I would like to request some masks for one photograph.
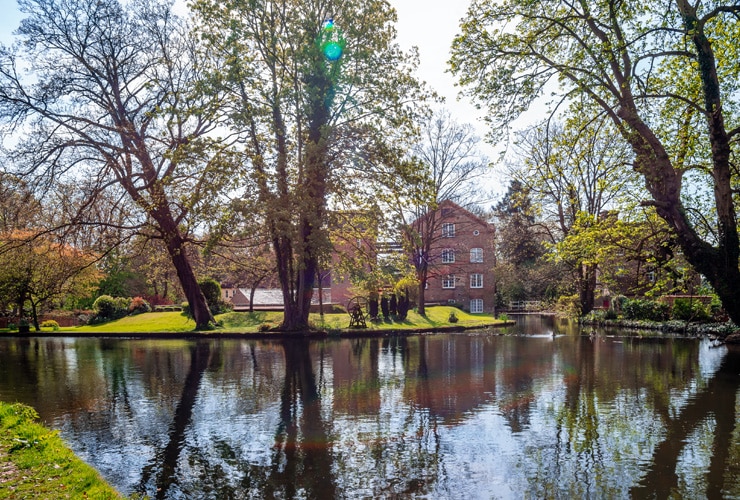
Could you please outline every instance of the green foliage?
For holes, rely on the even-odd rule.
[[[579,295],[562,296],[559,297],[555,307],[558,314],[573,318],[581,316],[581,308]]]
[[[44,320],[40,325],[41,328],[51,328],[55,331],[59,330],[60,327],[57,321],[53,320]]]
[[[190,3],[197,26],[214,65],[206,68],[213,86],[211,94],[229,102],[231,126],[242,134],[248,147],[239,152],[239,163],[251,165],[250,179],[255,185],[257,218],[266,222],[282,286],[296,291],[294,304],[286,304],[283,325],[294,330],[308,326],[308,299],[311,291],[303,289],[311,284],[331,248],[327,227],[329,202],[344,203],[346,199],[374,200],[380,176],[392,174],[406,150],[398,144],[414,134],[417,103],[426,93],[414,75],[417,60],[413,54],[404,53],[395,41],[395,10],[383,0],[344,1],[334,6],[342,15],[337,20],[347,44],[342,57],[335,61],[327,61],[316,42],[323,21],[331,9],[317,2],[284,1],[236,2],[223,3],[219,0],[197,0]]]
[[[198,281],[198,284],[213,315],[218,314],[227,310],[228,308],[226,304],[221,297],[221,293],[222,293],[220,284],[214,278],[206,278]]]
[[[582,124],[572,129],[578,139],[591,125],[605,118],[612,130],[591,137],[627,143],[631,152],[610,174],[593,177],[587,185],[611,187],[632,169],[641,176],[648,196],[629,191],[637,200],[651,198],[657,213],[671,229],[670,239],[684,250],[685,258],[714,285],[729,315],[740,324],[740,277],[737,254],[738,238],[738,202],[733,196],[739,179],[735,163],[740,143],[734,140],[740,117],[740,95],[737,76],[740,65],[737,41],[740,35],[736,2],[639,2],[634,0],[598,2],[507,0],[481,0],[473,2],[452,45],[451,69],[467,93],[486,105],[491,134],[505,139],[511,125],[523,113],[544,101],[549,124],[565,116],[565,122]],[[535,159],[536,150],[526,151],[534,166],[556,173],[559,166],[598,167],[608,158],[590,154],[579,156],[576,161],[560,161],[577,148],[548,136],[542,151],[559,153]],[[574,177],[540,176],[564,181],[551,185],[564,191],[556,193],[558,220],[567,221],[577,214],[569,208]],[[615,206],[606,189],[605,196],[593,196],[579,210],[596,217],[602,209]],[[597,251],[583,234],[581,244],[571,244],[571,255],[591,258]]]
[[[711,318],[709,307],[699,300],[687,298],[677,298],[674,302],[672,312],[671,314],[673,319],[688,321],[709,321]]]
[[[93,309],[100,317],[112,319],[114,317],[116,306],[114,299],[109,295],[102,295],[97,298],[93,304]]]
[[[130,299],[119,297],[114,298],[108,295],[102,295],[97,298],[93,304],[93,309],[96,313],[96,317],[91,320],[93,322],[108,321],[121,318],[125,316],[129,313],[129,309]]]
[[[670,306],[666,303],[652,300],[632,299],[626,299],[621,306],[624,319],[637,320],[664,321],[670,318]]]

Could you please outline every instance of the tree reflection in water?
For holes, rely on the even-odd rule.
[[[44,419],[59,429],[75,450],[126,493],[139,492],[154,498],[448,498],[497,496],[502,498],[729,497],[740,495],[740,430],[736,422],[737,395],[740,388],[740,355],[736,350],[712,349],[697,340],[616,338],[579,336],[499,337],[480,334],[313,341],[298,338],[277,342],[0,339],[0,399],[22,401],[36,406]]]

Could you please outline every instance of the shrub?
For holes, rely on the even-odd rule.
[[[671,318],[684,321],[708,321],[711,317],[707,306],[701,300],[693,300],[685,298],[677,298],[674,303]]]
[[[410,308],[410,302],[408,288],[404,292],[398,295],[397,304],[397,313],[398,319],[402,321],[406,319]]]
[[[98,316],[105,318],[112,318],[114,314],[115,310],[116,304],[112,296],[106,295],[102,295],[96,299],[93,304],[93,308]]]
[[[221,288],[219,283],[215,280],[211,278],[206,278],[197,282],[205,298],[210,310],[213,315],[220,313],[222,309]]]
[[[98,322],[122,318],[128,314],[128,307],[131,300],[124,298],[114,298],[108,295],[102,295],[97,298],[93,304],[93,308],[96,312],[96,318],[90,321]]]
[[[622,309],[625,319],[638,320],[663,321],[668,320],[670,313],[670,306],[666,303],[647,300],[636,299],[632,300],[628,299],[622,305]]]
[[[378,298],[377,294],[372,294],[368,300],[368,311],[369,315],[372,320],[376,320],[379,314],[379,307]]]
[[[505,313],[503,313],[498,316],[498,318],[499,320],[504,321],[508,321],[509,319],[508,315]]]
[[[60,327],[57,321],[53,320],[44,320],[40,325],[41,328],[52,328],[52,330],[57,331]]]
[[[570,317],[577,317],[581,316],[581,309],[579,296],[577,295],[563,296],[559,296],[556,306],[556,310],[559,314],[564,315]]]
[[[114,297],[115,307],[115,318],[118,318],[126,316],[129,314],[129,306],[131,302],[132,298],[120,297]]]
[[[143,313],[150,312],[151,308],[150,304],[144,299],[141,297],[134,297],[131,301],[128,307],[129,313],[133,315]]]
[[[389,304],[388,297],[384,295],[381,299],[380,304],[381,308],[381,312],[384,318],[384,319],[388,320],[390,315],[389,308]]]

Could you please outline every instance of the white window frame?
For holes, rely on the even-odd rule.
[[[451,263],[455,263],[455,253],[453,249],[444,249],[442,250],[441,259],[442,263],[447,264]]]
[[[483,299],[471,299],[470,302],[470,312],[473,313],[484,313],[484,308],[483,310],[484,304]]]
[[[483,288],[483,274],[481,273],[474,273],[470,274],[470,288]]]
[[[445,289],[453,289],[455,288],[456,280],[455,275],[448,275],[442,279],[442,288]]]
[[[470,251],[470,262],[473,263],[482,263],[483,261],[483,249],[478,247],[479,248],[471,248]]]
[[[442,237],[450,238],[455,237],[455,224],[453,223],[443,223],[442,226]]]

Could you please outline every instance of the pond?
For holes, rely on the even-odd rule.
[[[701,340],[672,337],[640,337],[623,332],[583,331],[553,318],[523,315],[505,337],[489,331],[383,338],[308,340],[213,340],[207,341],[58,338],[0,338],[0,401],[20,401],[36,408],[47,425],[59,430],[72,449],[122,492],[169,499],[286,498],[509,498],[740,497],[740,429],[736,425],[740,379],[740,352]]]

